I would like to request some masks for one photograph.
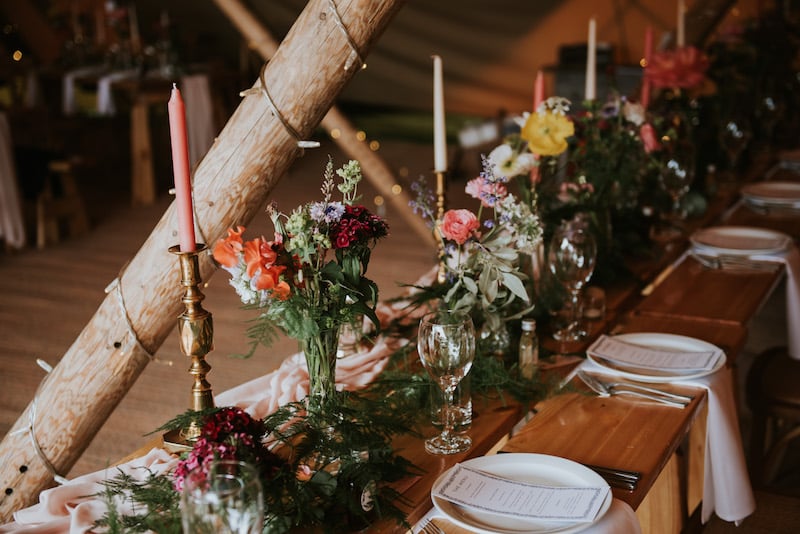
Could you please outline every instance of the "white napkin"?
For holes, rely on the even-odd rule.
[[[788,349],[790,357],[800,360],[800,252],[795,244],[791,244],[786,251],[778,254],[750,256],[754,259],[768,261],[780,262],[785,265],[786,281],[786,301],[787,323]]]
[[[0,237],[7,245],[19,249],[23,248],[26,242],[24,222],[22,212],[18,181],[15,166],[10,127],[5,113],[0,111]]]
[[[621,500],[614,498],[609,508],[601,518],[586,529],[581,531],[584,534],[641,534],[641,527],[633,509],[628,504]],[[432,508],[412,529],[413,534],[420,533],[423,525],[431,519],[444,517],[436,508]]]
[[[114,82],[128,78],[134,78],[138,73],[137,69],[129,69],[122,71],[115,72],[103,76],[98,80],[97,89],[97,111],[99,115],[106,116],[112,116],[116,114],[116,108],[112,92],[112,86]]]
[[[701,514],[703,523],[707,522],[713,512],[725,521],[732,521],[738,524],[755,510],[755,501],[750,482],[743,450],[736,406],[733,392],[734,382],[733,374],[730,368],[726,366],[716,372],[701,378],[689,379],[677,379],[671,383],[704,388],[708,391],[708,410],[704,465],[704,484],[702,508]],[[619,374],[613,370],[596,364],[590,360],[586,360],[579,367],[585,370],[614,376]]]
[[[796,245],[791,243],[785,251],[769,254],[758,254],[746,255],[749,259],[758,261],[782,263],[785,265],[786,281],[786,300],[787,322],[788,350],[790,357],[800,360],[800,253]],[[693,246],[693,249],[705,255],[717,255],[714,248]]]
[[[39,503],[14,513],[14,522],[0,526],[0,532],[5,533],[10,532],[30,534],[51,534],[62,533],[79,534],[91,532],[95,521],[101,519],[108,509],[102,498],[93,495],[104,490],[101,482],[115,477],[119,472],[123,472],[140,481],[144,481],[150,473],[159,474],[167,472],[177,466],[178,458],[159,448],[154,448],[146,455],[121,465],[108,468],[73,479],[66,484],[43,491],[39,497]],[[130,505],[123,505],[119,508],[121,513],[131,512]]]
[[[77,112],[75,97],[75,79],[85,76],[100,75],[106,68],[102,66],[90,66],[80,68],[66,73],[62,80],[62,108],[64,115],[69,116],[73,115]]]

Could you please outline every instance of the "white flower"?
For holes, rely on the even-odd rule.
[[[537,163],[533,154],[528,153],[518,154],[507,144],[500,144],[489,154],[488,158],[492,166],[493,173],[498,176],[511,177],[528,173]]]
[[[626,120],[637,126],[639,126],[645,122],[645,108],[640,104],[631,102],[626,100],[623,105],[623,115]]]

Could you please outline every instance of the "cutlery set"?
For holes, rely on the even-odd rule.
[[[782,264],[779,262],[766,261],[753,259],[747,256],[731,255],[709,255],[692,252],[691,255],[695,260],[706,268],[734,271],[757,271],[774,272],[781,268]]]
[[[620,469],[594,465],[590,464],[582,464],[586,467],[590,469],[599,475],[612,487],[631,491],[635,490],[637,484],[641,477],[641,473]]]
[[[621,395],[626,395],[656,402],[669,406],[680,408],[684,408],[692,401],[692,397],[671,393],[658,389],[630,382],[614,381],[616,382],[605,382],[595,375],[590,374],[583,370],[579,370],[576,375],[591,389],[601,397],[605,397]]]

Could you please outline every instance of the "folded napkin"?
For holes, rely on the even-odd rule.
[[[179,460],[162,449],[154,448],[148,454],[121,465],[108,468],[73,479],[66,484],[43,491],[39,497],[39,503],[14,513],[14,522],[0,526],[0,533],[14,532],[27,534],[84,533],[90,532],[95,522],[103,517],[107,510],[105,502],[94,494],[104,491],[104,487],[100,482],[113,478],[120,473],[124,473],[139,481],[143,481],[151,474],[161,474],[173,469]],[[130,504],[119,503],[118,508],[121,514],[131,513]]]
[[[689,379],[676,379],[670,383],[705,388],[708,393],[708,411],[704,460],[704,483],[702,509],[702,522],[706,523],[714,511],[722,520],[731,521],[737,524],[755,511],[755,502],[750,482],[743,450],[733,389],[734,385],[733,372],[726,366],[713,373],[704,377]],[[586,360],[578,368],[613,376],[618,374],[613,370],[596,364],[590,360]]]
[[[609,508],[601,518],[583,530],[581,534],[641,534],[641,527],[633,509],[624,501],[614,498]],[[458,534],[471,532],[456,526],[443,517],[437,509],[433,507],[412,529],[412,534],[422,533],[422,526],[431,520],[439,518],[435,523],[442,528],[446,534]]]

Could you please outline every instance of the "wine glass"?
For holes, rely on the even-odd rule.
[[[454,454],[468,450],[472,443],[470,436],[454,434],[453,394],[459,383],[470,370],[475,355],[475,332],[473,322],[467,313],[450,311],[438,311],[425,315],[420,322],[418,336],[418,350],[422,364],[444,394],[444,424],[440,435],[425,440],[425,450],[432,454]]]
[[[190,473],[185,477],[181,501],[182,524],[184,533],[258,534],[262,532],[264,517],[264,497],[258,469],[251,464],[233,460],[217,460],[210,464],[207,472],[200,468]]]
[[[683,235],[683,226],[681,222],[684,218],[684,213],[681,206],[683,198],[690,189],[694,176],[694,158],[693,153],[690,149],[686,148],[682,150],[668,150],[665,155],[658,176],[660,188],[668,195],[670,202],[670,208],[662,218],[661,227],[656,230],[655,238],[662,241],[676,239]]]
[[[746,117],[738,114],[732,114],[722,119],[719,134],[719,142],[721,147],[724,151],[728,161],[728,170],[731,175],[735,175],[741,155],[747,146],[752,135],[750,129],[749,122]]]
[[[565,288],[570,296],[571,306],[569,324],[553,333],[554,338],[560,341],[579,341],[588,334],[581,326],[579,311],[579,297],[581,290],[591,277],[595,266],[597,251],[596,241],[589,231],[573,224],[565,223],[556,229],[550,243],[548,254],[548,262],[551,273]]]

